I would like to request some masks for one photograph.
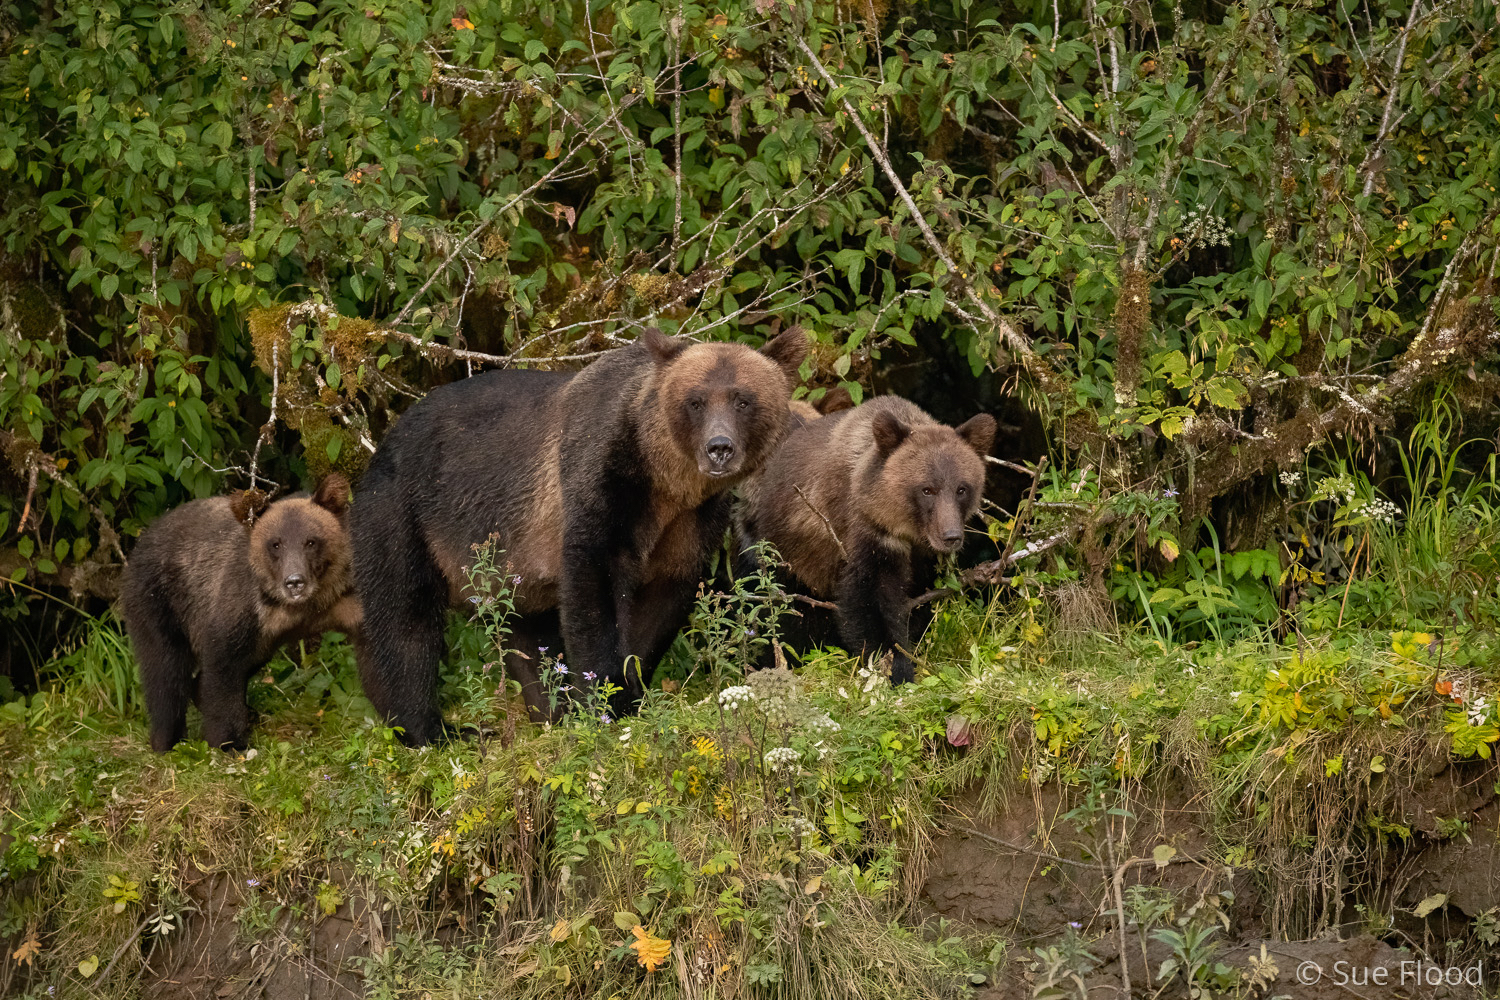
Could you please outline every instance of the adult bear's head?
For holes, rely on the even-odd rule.
[[[771,340],[758,351],[737,343],[696,343],[665,336],[657,328],[648,328],[641,339],[654,364],[647,405],[656,411],[645,415],[647,429],[653,424],[664,428],[671,442],[645,441],[647,452],[661,454],[663,444],[694,465],[704,479],[727,486],[763,465],[782,436],[788,423],[788,406],[798,370],[808,350],[803,330],[793,327]]]
[[[349,506],[349,484],[343,476],[334,472],[323,479],[312,496],[293,496],[264,506],[264,501],[249,492],[232,497],[230,509],[247,528],[250,564],[263,594],[275,604],[296,605],[311,602],[321,603],[341,595],[349,586],[351,547],[344,519]]]

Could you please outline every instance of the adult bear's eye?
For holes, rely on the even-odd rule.
[[[312,549],[316,548],[317,544],[316,539],[307,539],[304,546],[308,549]]]
[[[744,397],[738,397],[735,404],[738,410],[747,410],[750,406],[750,400]]]
[[[924,496],[932,496],[935,494],[935,490],[931,487],[923,487],[922,491]]]
[[[278,551],[282,543],[278,540],[274,540],[270,543],[270,547],[272,551]]]
[[[958,497],[963,497],[967,495],[968,491],[968,487],[964,486],[957,487],[956,493]]]
[[[689,407],[694,411],[698,411],[702,409],[703,403],[701,399],[695,398],[691,398],[688,402]]]

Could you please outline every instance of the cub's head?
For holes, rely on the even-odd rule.
[[[883,462],[877,489],[869,500],[878,512],[876,519],[894,529],[896,534],[912,542],[921,542],[937,553],[954,553],[962,546],[964,524],[978,509],[985,481],[985,463],[997,426],[992,416],[980,413],[955,429],[939,423],[910,427],[894,414],[886,411],[877,413],[871,426],[876,449]]]
[[[327,596],[328,588],[347,589],[350,566],[350,546],[345,520],[349,504],[349,484],[344,477],[334,472],[323,479],[311,497],[291,497],[267,505],[252,494],[239,494],[231,500],[231,511],[247,527],[251,564],[264,594],[278,603],[294,606]]]
[[[734,343],[694,343],[666,336],[650,327],[641,338],[656,367],[654,384],[659,415],[671,438],[674,449],[694,463],[701,476],[728,484],[755,470],[767,459],[784,432],[789,416],[788,406],[798,370],[807,352],[807,343],[801,328],[793,328],[772,339],[759,351]]]

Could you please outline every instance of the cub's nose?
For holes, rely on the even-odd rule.
[[[284,588],[290,596],[296,597],[301,596],[306,587],[306,581],[303,575],[299,574],[293,574],[286,577],[283,582]]]
[[[725,465],[734,457],[735,451],[734,444],[727,436],[719,435],[709,440],[706,446],[706,452],[712,462],[719,467]]]

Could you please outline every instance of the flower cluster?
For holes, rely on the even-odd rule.
[[[795,709],[792,707],[797,698],[797,685],[795,676],[788,668],[782,668],[758,670],[748,675],[747,680],[756,701],[770,723],[779,724],[794,722]]]
[[[1465,706],[1469,725],[1476,728],[1487,723],[1493,706],[1487,697],[1480,694]]]
[[[789,816],[784,818],[785,825],[789,833],[794,837],[799,839],[809,837],[818,832],[816,823],[802,816]]]
[[[1402,513],[1401,509],[1395,503],[1379,498],[1367,501],[1363,501],[1352,507],[1349,512],[1351,517],[1362,518],[1378,523],[1393,524],[1396,517]]]
[[[1338,477],[1328,477],[1319,482],[1312,499],[1317,500],[1336,500],[1347,506],[1353,502],[1355,495],[1355,486],[1351,477],[1346,474]]]
[[[783,746],[767,751],[764,758],[768,767],[775,771],[791,771],[797,768],[800,762],[800,753],[791,747]]]
[[[1181,229],[1186,248],[1219,246],[1228,247],[1233,233],[1224,218],[1203,211],[1199,208],[1192,208],[1184,218]]]
[[[872,655],[861,667],[856,675],[861,688],[861,694],[866,695],[872,705],[880,701],[889,689],[888,665]]]
[[[728,711],[733,712],[755,701],[756,696],[752,688],[746,685],[739,685],[726,688],[719,693],[719,704]]]
[[[1282,485],[1289,488],[1298,485],[1302,479],[1302,473],[1295,471],[1284,471],[1280,473],[1279,478]]]

